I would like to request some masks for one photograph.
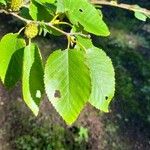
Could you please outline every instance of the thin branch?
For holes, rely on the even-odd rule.
[[[28,23],[32,22],[36,22],[38,25],[42,25],[43,24],[50,27],[55,30],[59,32],[68,37],[68,36],[72,36],[79,35],[85,37],[89,38],[87,37],[90,35],[86,35],[81,33],[69,33],[62,30],[53,25],[53,23],[49,22],[35,21],[27,19],[24,18],[20,16],[16,13],[12,12],[9,12],[3,9],[2,10],[1,8],[0,13],[4,13],[8,15],[11,15],[28,24]]]
[[[17,18],[22,21],[28,23],[32,21],[27,19],[26,19],[20,16],[16,13],[12,12],[9,12],[11,13],[7,13]]]
[[[123,3],[118,4],[117,2],[106,1],[96,0],[91,0],[92,5],[93,4],[106,5],[120,8],[132,11],[137,12],[138,12],[142,13],[146,15],[150,15],[150,10],[148,10],[144,8],[138,8],[137,5],[121,4]]]

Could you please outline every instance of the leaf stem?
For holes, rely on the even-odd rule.
[[[26,28],[24,27],[22,28],[18,31],[18,35],[19,34]]]
[[[64,25],[67,25],[71,27],[73,26],[69,23],[65,22],[59,22],[55,24],[60,25],[58,24],[62,25],[60,24]]]
[[[52,20],[50,22],[52,23],[56,20],[59,15],[60,14],[56,14]]]
[[[67,48],[68,50],[70,47],[71,41],[71,37],[69,36],[67,36],[68,43]]]

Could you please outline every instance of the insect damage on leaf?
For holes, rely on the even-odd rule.
[[[83,10],[81,9],[78,10],[81,12],[83,12]]]
[[[61,94],[59,90],[55,90],[54,97],[57,98],[61,98]]]
[[[106,96],[105,99],[108,100],[108,96]]]

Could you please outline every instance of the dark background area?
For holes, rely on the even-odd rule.
[[[74,125],[70,127],[66,126],[66,125],[45,97],[42,102],[39,117],[34,117],[33,115],[24,103],[22,99],[21,90],[21,86],[20,82],[13,90],[8,91],[0,84],[0,150],[149,150],[150,148],[150,19],[145,22],[140,21],[135,18],[133,12],[107,6],[102,9],[104,15],[104,19],[110,28],[111,34],[109,37],[105,38],[92,36],[94,45],[103,49],[112,60],[115,69],[116,77],[116,91],[115,96],[110,106],[110,113],[107,114],[100,112],[91,106],[87,105]],[[44,38],[38,36],[35,40],[39,46],[44,57],[46,59],[49,54],[54,50],[66,46],[66,40],[62,37],[54,37],[49,35]],[[11,17],[0,14],[0,37],[9,32],[17,32],[22,24]],[[150,8],[150,0],[122,0],[121,2],[132,4],[139,4],[141,7]]]

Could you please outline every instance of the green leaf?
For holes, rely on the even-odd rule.
[[[134,14],[136,18],[142,21],[146,21],[146,20],[148,16],[145,14],[138,11],[135,11]],[[134,7],[135,9],[139,9],[140,11],[141,7],[139,5],[135,5]]]
[[[106,54],[104,51],[98,48],[93,45],[91,39],[86,38],[79,36],[77,36],[77,43],[79,42],[80,44],[75,47],[79,48],[79,45],[82,50],[84,48],[86,52],[87,63],[90,71],[91,77],[91,83],[92,89],[89,101],[92,105],[101,110],[105,112],[108,112],[108,107],[114,95],[115,87],[115,75],[113,66],[111,60]],[[82,48],[81,46],[82,44]]]
[[[6,1],[4,0],[0,0],[0,4],[6,5]]]
[[[22,85],[23,93],[23,97],[25,102],[28,106],[33,112],[36,116],[38,115],[40,102],[41,100],[41,96],[44,92],[44,88],[43,75],[44,74],[43,69],[42,60],[39,49],[38,48],[35,44],[30,44],[25,48],[24,53],[23,71]]]
[[[85,63],[84,56],[84,55],[81,51],[77,51],[76,49],[72,50],[68,50],[62,51],[60,50],[56,51],[52,54],[50,56],[47,61],[45,68],[45,79],[44,79],[46,91],[47,94],[49,99],[55,108],[58,112],[68,124],[72,124],[77,118],[80,112],[83,108],[88,100],[90,95],[90,80],[89,71]]]
[[[110,34],[108,29],[102,18],[102,13],[98,12],[95,7],[86,0],[64,0],[64,3],[65,11],[70,20],[73,24],[78,25],[79,22],[84,28],[84,30],[85,30],[96,35],[107,36]],[[63,9],[62,7],[61,9]]]
[[[51,14],[49,12],[44,6],[38,3],[34,0],[32,0],[30,3],[29,9],[29,13],[34,20],[45,21],[50,21],[52,18]]]
[[[91,95],[89,101],[92,105],[101,110],[105,112],[108,112],[108,108],[109,104],[112,99],[114,95],[115,87],[115,75],[113,66],[111,60],[106,54],[103,50],[100,49],[95,47],[90,47],[92,48],[87,49],[87,60],[90,71],[91,77],[91,82],[92,88]]]
[[[140,12],[135,12],[135,17],[140,20],[142,21],[146,21],[147,17],[146,15]]]
[[[25,46],[25,42],[24,40],[20,38],[18,34],[17,34],[10,33],[6,35],[1,39],[0,46],[0,77],[2,81],[5,85],[5,86],[9,88],[13,86],[19,80],[21,76],[22,66],[23,49]]]

